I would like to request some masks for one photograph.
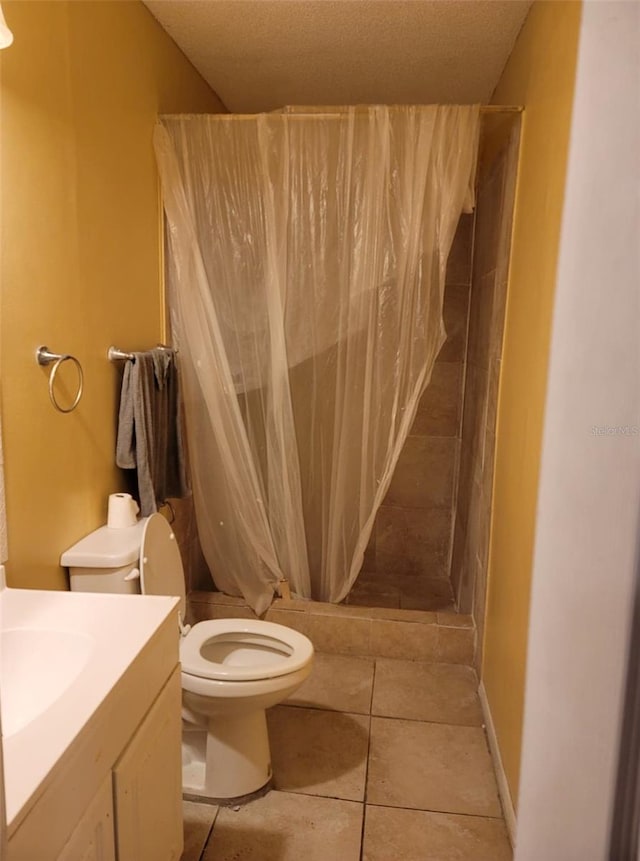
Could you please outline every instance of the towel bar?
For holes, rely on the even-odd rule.
[[[129,360],[133,361],[135,357],[133,353],[123,351],[112,345],[108,349],[107,353],[107,357],[109,361],[114,362],[120,360]]]
[[[109,361],[114,362],[120,360],[134,361],[135,357],[134,353],[124,351],[112,345],[107,349],[107,357]],[[171,350],[177,353],[178,351],[171,347],[163,344],[157,344],[158,348],[166,350]]]

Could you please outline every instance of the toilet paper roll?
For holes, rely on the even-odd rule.
[[[107,526],[111,528],[127,528],[135,525],[137,521],[137,515],[139,511],[139,506],[129,493],[114,493],[109,495],[108,502],[108,511]]]

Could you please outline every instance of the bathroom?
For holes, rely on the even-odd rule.
[[[57,563],[63,550],[105,522],[107,494],[127,489],[113,457],[120,370],[106,360],[106,347],[144,348],[169,339],[163,292],[163,235],[152,133],[158,114],[225,112],[226,108],[142,3],[4,2],[3,10],[16,42],[0,54],[2,241],[0,297],[0,357],[9,554],[7,585],[24,589],[67,590],[67,574]],[[508,277],[504,258],[476,271],[480,235],[469,216],[462,222],[450,265],[445,320],[450,338],[460,334],[443,363],[457,387],[454,399],[440,386],[441,407],[412,438],[415,452],[428,451],[430,437],[467,451],[468,479],[458,483],[458,516],[437,509],[449,541],[425,552],[450,561],[453,593],[437,591],[448,586],[445,573],[428,586],[436,603],[413,603],[397,583],[413,575],[398,569],[424,542],[419,520],[426,503],[410,504],[411,488],[396,485],[382,510],[353,600],[335,611],[325,606],[302,610],[278,604],[271,617],[310,636],[319,654],[336,652],[371,695],[373,661],[434,660],[429,644],[436,627],[454,666],[474,667],[482,693],[482,718],[473,718],[474,729],[485,723],[497,782],[489,815],[484,848],[460,857],[508,857],[517,817],[531,848],[528,857],[555,857],[535,843],[530,823],[535,811],[533,753],[523,742],[523,715],[530,714],[528,732],[536,730],[535,690],[524,691],[535,677],[531,664],[549,633],[536,588],[538,545],[536,512],[544,482],[541,457],[551,337],[572,121],[576,109],[578,46],[586,53],[590,45],[585,27],[601,28],[597,3],[525,2],[485,102],[524,108],[516,176],[486,184],[485,194],[503,194],[515,206]],[[46,373],[34,363],[34,350],[42,342],[82,358],[85,382],[81,408],[66,416],[56,413],[49,403]],[[492,363],[472,360],[474,311],[476,274],[498,296],[507,283],[504,344]],[[296,799],[316,798],[328,818],[343,804],[350,816],[354,858],[359,858],[365,767],[361,761],[357,791],[278,791],[288,806],[267,816],[280,827],[296,821]],[[186,539],[183,550],[194,615],[201,619],[247,612],[238,602],[217,597],[201,566],[189,513],[177,510]],[[381,810],[400,810],[398,822],[372,819],[362,858],[412,858],[410,847],[391,855],[374,846],[374,828],[423,834],[431,808],[404,802]],[[229,813],[191,808],[194,821],[185,859],[198,858],[210,833],[211,857],[224,858],[214,842],[234,830]],[[339,731],[353,713],[348,729],[359,745],[371,708],[349,706],[329,705]],[[600,624],[620,618],[624,589],[607,584],[605,597],[597,589]],[[492,139],[505,143],[521,121],[518,115],[487,116]],[[466,413],[472,406],[476,415],[493,411],[498,433],[485,421],[482,438],[465,439]],[[275,732],[296,747],[291,707],[283,707]],[[339,91],[304,103],[341,104],[373,100]],[[634,414],[617,414],[594,415],[592,423],[638,424]],[[416,93],[408,102],[466,102],[472,99]],[[262,832],[258,813],[256,821],[239,826],[240,841]],[[469,399],[482,378],[488,386],[480,404]],[[365,4],[372,28],[381,10],[384,4]],[[376,576],[396,566],[396,584]],[[392,520],[401,516],[406,527],[399,538]],[[406,460],[410,477],[426,465]],[[494,450],[494,466],[477,454]],[[72,374],[60,381],[71,390],[76,380]],[[484,330],[500,340],[501,326]],[[315,710],[296,707],[313,722]],[[284,94],[272,107],[292,103]],[[562,576],[556,571],[555,588],[562,589]],[[568,636],[571,619],[559,621]],[[584,599],[583,612],[596,612]]]

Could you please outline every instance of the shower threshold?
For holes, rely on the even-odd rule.
[[[403,658],[407,660],[432,661],[473,665],[475,653],[475,627],[472,617],[449,611],[433,611],[323,603],[315,601],[294,599],[290,600],[276,599],[263,617],[268,621],[285,625],[299,631],[309,637],[319,652],[357,656]],[[257,618],[243,599],[218,592],[196,591],[188,595],[188,622],[193,623],[207,619],[230,618]]]

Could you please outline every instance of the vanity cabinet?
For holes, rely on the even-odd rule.
[[[118,861],[176,861],[181,857],[183,843],[181,751],[181,691],[180,672],[176,671],[156,701],[113,771],[113,794],[115,807],[117,855]]]
[[[10,821],[7,861],[179,861],[183,848],[181,758],[181,680],[178,660],[175,615],[170,613],[91,717],[34,795],[19,821]]]
[[[112,788],[111,776],[107,775],[100,789],[80,821],[76,826],[70,838],[59,856],[57,861],[116,861]]]
[[[40,849],[35,851],[30,819],[39,813],[37,804],[9,845],[9,861],[113,861],[179,861],[183,845],[181,767],[181,689],[180,670],[177,666],[148,712],[101,783],[100,788],[86,808],[61,850],[47,841],[47,834],[34,835],[42,841]],[[24,846],[20,837],[30,837]]]

